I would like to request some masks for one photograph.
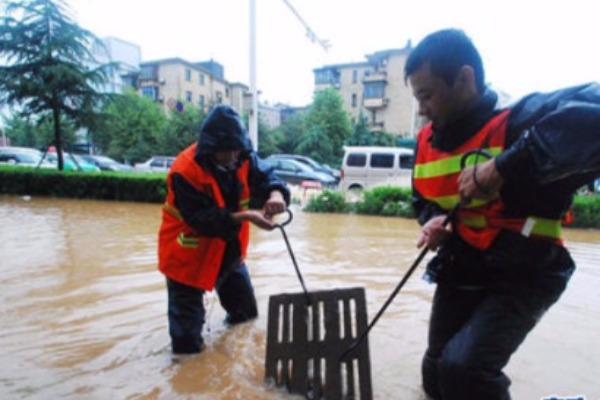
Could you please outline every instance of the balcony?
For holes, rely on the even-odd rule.
[[[363,105],[365,108],[373,110],[374,109],[381,109],[387,107],[388,103],[389,103],[389,99],[381,97],[377,98],[365,98],[363,101]]]
[[[364,83],[377,82],[387,82],[387,72],[385,71],[373,71],[363,77],[363,85]]]

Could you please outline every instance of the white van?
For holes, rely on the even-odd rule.
[[[414,151],[411,149],[395,147],[361,146],[344,146],[345,153],[342,161],[340,188],[344,191],[369,189],[376,186],[397,186],[411,188],[412,171],[414,160]]]

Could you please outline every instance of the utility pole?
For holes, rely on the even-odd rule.
[[[250,79],[251,103],[249,118],[249,132],[253,147],[255,151],[258,149],[258,96],[256,82],[256,0],[250,0],[250,32],[249,36],[250,40]]]

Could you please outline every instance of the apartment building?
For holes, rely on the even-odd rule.
[[[229,104],[241,112],[247,109],[247,102],[245,98],[249,89],[246,85],[239,83],[230,83],[224,79],[224,69],[222,65],[213,60],[195,63],[179,58],[169,58],[160,60],[144,62],[140,64],[140,72],[133,80],[133,86],[137,88],[141,95],[161,103],[163,109],[180,110],[188,104],[194,104],[202,109],[207,110],[218,104]]]
[[[353,122],[357,122],[361,114],[367,118],[369,128],[373,131],[385,131],[401,137],[413,137],[423,122],[418,116],[417,111],[410,88],[404,83],[404,66],[408,55],[412,48],[409,40],[404,48],[379,51],[365,56],[366,61],[360,62],[323,66],[314,70],[315,82],[315,92],[322,90],[327,87],[333,87],[338,90],[343,99],[344,108],[348,113]]]

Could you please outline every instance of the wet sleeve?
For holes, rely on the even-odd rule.
[[[497,169],[506,181],[523,173],[530,174],[534,181],[542,185],[553,182],[585,176],[600,176],[600,86],[596,83],[565,89],[548,94],[534,94],[522,100],[512,108],[507,127],[507,150],[496,158]]]
[[[202,236],[219,237],[227,241],[235,239],[240,228],[239,224],[235,223],[231,217],[230,212],[224,208],[219,207],[214,199],[206,193],[196,190],[181,174],[174,174],[172,177],[172,184],[175,197],[174,201],[183,218],[187,223]]]
[[[290,192],[285,182],[277,177],[274,173],[272,167],[267,163],[258,157],[254,152],[249,155],[250,167],[249,175],[248,179],[251,193],[251,208],[261,208],[268,199],[272,190],[277,190],[281,192],[287,205],[289,206],[291,197]]]

